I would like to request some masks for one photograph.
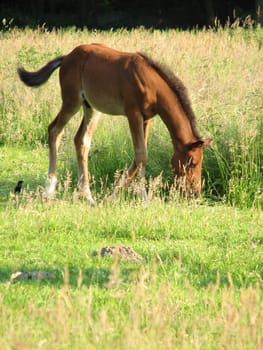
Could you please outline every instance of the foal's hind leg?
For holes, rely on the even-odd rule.
[[[95,203],[91,193],[89,183],[88,160],[88,155],[91,143],[92,136],[95,130],[100,117],[100,112],[95,112],[89,107],[83,105],[84,113],[83,119],[74,139],[76,149],[78,164],[78,187],[81,192],[87,199],[90,205],[93,206]]]
[[[57,181],[56,172],[57,154],[63,132],[63,128],[72,116],[76,113],[79,108],[79,103],[72,104],[72,100],[70,105],[63,103],[60,111],[55,119],[51,123],[48,128],[48,133],[49,155],[49,164],[48,177],[46,181],[46,198],[51,199],[54,194]]]

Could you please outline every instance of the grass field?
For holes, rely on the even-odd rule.
[[[38,30],[12,31],[0,33],[0,213],[0,350],[15,349],[256,349],[263,348],[263,198],[262,194],[263,150],[263,29],[229,28],[203,31],[147,31],[143,29],[102,32],[77,31],[72,29],[49,32],[42,28]],[[60,107],[60,96],[57,72],[41,89],[30,89],[22,85],[15,74],[18,63],[33,71],[55,56],[69,52],[74,46],[84,43],[102,42],[110,46],[131,51],[144,51],[160,61],[169,65],[187,86],[202,134],[213,138],[213,145],[205,151],[203,172],[205,185],[202,198],[192,202],[185,201],[174,191],[170,190],[172,175],[169,163],[172,152],[168,132],[156,116],[149,142],[149,161],[147,175],[150,203],[146,209],[132,192],[112,203],[107,200],[117,173],[131,162],[133,154],[126,118],[104,116],[95,135],[90,157],[90,169],[92,176],[92,188],[98,204],[95,208],[88,207],[84,200],[78,198],[76,190],[76,163],[72,139],[81,117],[76,115],[66,129],[59,155],[58,172],[59,184],[56,198],[50,203],[41,198],[48,165],[47,127]],[[93,256],[93,252],[103,247],[120,243],[133,248],[144,258],[142,262],[132,262],[109,257],[101,258]],[[52,274],[52,279],[10,281],[11,274],[17,271],[37,271],[45,271]],[[13,191],[16,181],[24,180],[22,194],[14,195]]]

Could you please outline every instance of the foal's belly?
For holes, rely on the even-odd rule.
[[[103,113],[113,115],[124,115],[125,111],[123,103],[120,101],[111,97],[105,97],[95,98],[91,96],[87,95],[86,98],[88,102],[92,107],[93,108]]]

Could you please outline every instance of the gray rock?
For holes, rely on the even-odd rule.
[[[142,261],[143,259],[144,258],[132,249],[132,248],[121,245],[118,245],[114,246],[110,246],[104,247],[100,250],[93,253],[94,256],[104,257],[105,256],[116,256],[129,261]]]

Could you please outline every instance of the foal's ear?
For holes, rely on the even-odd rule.
[[[209,146],[212,141],[212,140],[213,139],[209,138],[204,140],[199,140],[189,145],[188,144],[188,149],[191,150],[195,148],[198,148],[205,147]]]

